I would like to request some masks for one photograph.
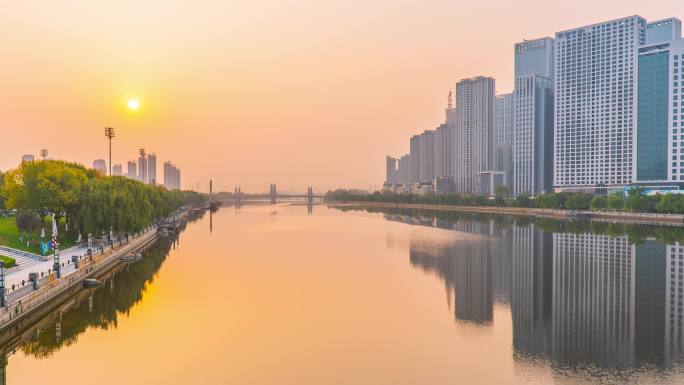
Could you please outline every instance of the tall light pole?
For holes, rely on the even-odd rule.
[[[44,159],[42,160],[46,160],[48,155],[48,150],[46,149],[41,149],[40,151],[41,157]]]
[[[115,137],[114,130],[114,128],[110,127],[105,127],[105,135],[109,140],[109,174],[111,177],[112,173],[112,138]]]

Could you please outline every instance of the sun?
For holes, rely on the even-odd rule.
[[[128,108],[131,110],[137,110],[139,107],[139,101],[136,99],[130,99],[128,102]]]

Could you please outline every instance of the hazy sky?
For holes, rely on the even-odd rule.
[[[161,179],[161,162],[171,159],[181,168],[184,189],[199,181],[204,191],[211,177],[219,189],[231,189],[238,184],[250,191],[267,191],[269,182],[276,182],[280,190],[305,190],[308,184],[321,191],[339,186],[366,188],[383,183],[385,154],[400,155],[408,151],[408,136],[437,126],[442,120],[448,91],[461,78],[477,75],[495,76],[499,93],[512,89],[513,44],[521,39],[551,36],[559,30],[635,14],[651,20],[673,16],[684,18],[684,0],[627,1],[431,1],[279,0],[257,1],[0,1],[0,170],[15,166],[24,152],[38,154],[40,148],[48,148],[51,156],[91,165],[94,158],[107,158],[103,126],[115,127],[114,164],[135,158],[139,146],[157,154]],[[142,107],[134,114],[125,107],[128,98],[139,98]]]

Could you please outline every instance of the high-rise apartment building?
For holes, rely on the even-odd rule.
[[[534,75],[515,78],[515,99],[516,103],[514,144],[513,149],[513,166],[514,170],[513,187],[513,194],[518,195],[524,193],[535,195],[553,190],[552,180],[553,176],[553,86],[551,79]]]
[[[447,175],[453,183],[455,179],[455,172],[453,168],[455,146],[455,132],[456,120],[455,105],[452,91],[450,91],[448,97],[448,102],[447,107],[445,110],[445,124],[447,127],[447,151],[446,158]]]
[[[508,93],[495,96],[495,128],[494,161],[493,170],[504,172],[505,185],[509,188],[513,175],[513,161],[512,157],[513,153],[512,144],[513,146],[514,112],[514,93]]]
[[[646,25],[645,40],[646,45],[656,44],[680,38],[681,36],[681,21],[676,18],[670,18],[651,22]]]
[[[411,183],[415,183],[420,182],[420,135],[415,135],[410,138],[410,151],[409,153],[411,161]]]
[[[419,182],[431,182],[434,177],[434,137],[434,131],[426,130],[419,137]]]
[[[127,174],[126,176],[131,179],[137,179],[137,165],[135,160],[133,160],[127,162]]]
[[[456,192],[473,193],[478,191],[478,173],[489,170],[493,164],[494,130],[494,105],[495,79],[488,77],[475,77],[462,80],[456,84],[455,125],[451,141],[451,166]]]
[[[93,169],[97,171],[103,175],[107,175],[107,171],[106,164],[105,160],[101,159],[97,159],[93,161]]]
[[[399,176],[398,161],[395,157],[386,156],[386,173],[385,184],[394,184],[399,183]]]
[[[144,183],[148,183],[148,176],[147,171],[148,173],[147,164],[147,156],[141,150],[141,154],[138,158],[138,180],[139,180]]]
[[[121,164],[115,164],[117,165],[113,165],[112,174],[114,176],[122,176],[123,169]]]
[[[411,158],[409,154],[404,154],[399,160],[399,183],[404,184],[410,184],[412,181],[412,165]]]
[[[525,193],[536,195],[546,191],[553,191],[553,82],[554,42],[552,38],[546,37],[515,44],[514,52],[515,69],[514,74],[514,95],[515,103],[514,112],[512,158],[513,169],[512,188],[514,195]]]
[[[512,145],[513,141],[513,130],[514,100],[514,93],[508,93],[506,94],[500,94],[495,96],[495,145]]]
[[[637,48],[645,41],[646,20],[638,16],[624,18],[572,29],[556,33],[555,45],[554,140],[554,186],[556,190],[579,191],[594,191],[607,187],[624,187],[633,181],[634,167],[634,136],[636,125]]]
[[[180,174],[180,169],[172,163],[167,161],[163,164],[164,172],[164,185],[167,189],[172,190],[179,190],[181,185]]]
[[[22,162],[30,162],[34,161],[34,155],[30,154],[26,154],[22,156]]]
[[[433,158],[433,178],[440,178],[447,177],[450,175],[449,170],[450,139],[449,135],[451,130],[447,124],[441,124],[434,132],[433,141],[434,145]]]
[[[514,45],[514,78],[536,75],[552,79],[554,78],[554,51],[553,38],[547,37],[536,39],[523,41]]]
[[[147,156],[147,179],[148,183],[152,184],[156,184],[158,183],[157,178],[156,155],[157,154],[153,153]]]

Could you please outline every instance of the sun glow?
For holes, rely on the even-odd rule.
[[[128,108],[131,110],[137,110],[139,107],[139,103],[137,99],[130,99],[128,102]]]

